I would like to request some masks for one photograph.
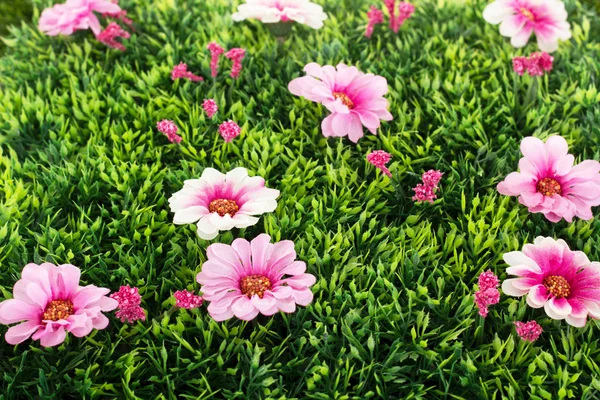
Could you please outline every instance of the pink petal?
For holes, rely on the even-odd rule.
[[[26,320],[31,320],[38,321],[41,313],[43,310],[39,307],[32,305],[16,299],[9,299],[0,303],[0,324],[9,324]]]
[[[5,338],[8,344],[15,345],[27,340],[38,328],[42,328],[38,321],[28,321],[9,328],[6,333]]]
[[[79,268],[69,264],[66,264],[58,266],[59,272],[58,277],[58,285],[60,293],[60,298],[69,298],[78,290],[80,277],[81,272]]]
[[[262,273],[267,265],[267,261],[271,255],[273,250],[273,246],[270,242],[270,236],[265,234],[261,234],[252,240],[250,244],[251,248],[252,256],[252,269],[253,273]]]
[[[526,299],[528,304],[533,308],[540,308],[544,306],[548,299],[549,295],[545,287],[541,284],[531,288],[528,294]]]

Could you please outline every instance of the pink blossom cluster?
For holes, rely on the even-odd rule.
[[[391,154],[386,152],[382,150],[376,150],[367,155],[367,161],[379,169],[385,174],[390,177],[393,177],[386,165],[391,159]]]
[[[218,71],[218,64],[220,55],[224,53],[224,49],[216,42],[212,42],[207,45],[207,49],[210,51],[211,57],[210,67],[211,69],[211,75],[214,79],[217,75]]]
[[[479,290],[475,292],[475,301],[476,305],[479,309],[479,313],[483,318],[487,317],[489,311],[488,306],[499,303],[500,294],[497,288],[499,285],[499,281],[496,275],[489,269],[480,275],[478,281]]]
[[[554,57],[545,52],[534,52],[528,57],[516,57],[512,60],[514,72],[521,76],[526,72],[531,76],[543,76],[546,72],[550,72],[553,68]]]
[[[225,141],[226,142],[231,142],[235,138],[240,135],[241,129],[239,125],[235,122],[231,120],[222,123],[219,127],[219,132]]]
[[[130,38],[130,34],[126,31],[121,28],[117,23],[111,22],[97,37],[98,41],[112,48],[122,51],[126,50],[125,46],[116,40],[118,38],[122,38],[126,39]]]
[[[203,81],[204,79],[203,77],[195,75],[187,70],[187,64],[182,62],[173,68],[171,75],[171,80],[182,79],[187,79],[194,82]]]
[[[140,306],[141,302],[141,297],[139,293],[139,289],[136,287],[131,287],[128,285],[124,286],[121,286],[119,291],[110,295],[110,298],[118,301],[118,310],[115,315],[123,322],[127,321],[130,323],[140,320],[145,320],[146,316],[143,308]]]
[[[182,137],[177,134],[178,128],[173,121],[165,119],[157,123],[157,129],[166,136],[171,143],[181,143]]]
[[[176,300],[176,307],[182,308],[189,309],[197,308],[203,304],[203,298],[187,290],[181,290],[175,292],[173,296]]]
[[[218,67],[220,56],[224,53],[225,57],[232,61],[232,68],[230,74],[230,76],[234,78],[238,78],[242,70],[242,61],[246,54],[246,50],[241,48],[236,48],[230,49],[226,54],[224,49],[217,43],[213,41],[207,45],[207,49],[210,51],[211,57],[210,67],[211,69],[211,75],[214,79],[218,73]]]
[[[437,197],[435,192],[438,188],[439,183],[443,174],[439,171],[435,170],[430,170],[422,174],[422,183],[418,184],[413,190],[415,193],[413,200],[420,202],[426,201],[432,203]]]
[[[406,20],[411,17],[415,10],[414,5],[403,1],[396,6],[396,0],[384,0],[384,4],[388,12],[390,29],[395,33],[397,33]],[[370,38],[373,32],[375,25],[380,24],[384,22],[384,15],[382,11],[371,5],[369,12],[367,13],[368,21],[367,28],[365,34],[366,37]]]
[[[210,99],[205,99],[202,104],[202,106],[208,117],[211,118],[218,112],[218,106],[215,101],[216,100]]]
[[[240,73],[242,69],[242,61],[246,53],[245,49],[239,48],[235,48],[228,51],[225,55],[225,57],[231,60],[233,64],[230,74],[231,78],[238,78]]]
[[[535,321],[529,321],[525,323],[518,321],[514,322],[517,334],[519,335],[521,339],[526,341],[533,342],[537,340],[543,331],[542,327]]]

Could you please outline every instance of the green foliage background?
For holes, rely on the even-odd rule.
[[[97,399],[116,398],[163,399],[363,399],[367,398],[462,399],[597,399],[600,385],[598,322],[577,330],[527,307],[525,301],[504,296],[484,322],[477,314],[472,297],[478,274],[489,268],[505,278],[502,256],[541,235],[565,239],[572,248],[585,251],[592,260],[600,260],[599,221],[549,224],[540,214],[532,215],[513,198],[499,196],[494,186],[518,165],[520,139],[529,135],[566,137],[578,159],[599,159],[600,94],[596,87],[600,69],[600,22],[593,8],[574,0],[567,1],[573,38],[556,52],[555,70],[543,80],[534,107],[525,113],[516,106],[532,79],[513,76],[510,59],[537,49],[534,44],[517,51],[480,17],[486,1],[417,0],[417,14],[395,35],[380,25],[370,41],[363,37],[367,4],[360,0],[321,1],[330,17],[321,31],[295,26],[293,36],[281,46],[259,22],[232,23],[230,15],[235,6],[225,0],[121,0],[137,25],[124,53],[105,48],[87,31],[67,37],[46,37],[31,26],[12,27],[0,69],[0,298],[8,298],[23,266],[29,262],[72,263],[82,268],[82,282],[116,289],[123,284],[139,286],[150,319],[130,327],[113,318],[107,329],[48,350],[31,341],[13,347],[0,342],[0,399]],[[293,314],[215,324],[203,308],[162,317],[172,304],[171,293],[182,288],[198,289],[194,276],[200,270],[208,243],[197,238],[193,226],[174,226],[166,199],[187,179],[197,177],[208,165],[226,171],[240,165],[267,179],[269,186],[282,190],[278,209],[253,227],[220,235],[219,241],[228,243],[238,236],[250,239],[264,231],[277,240],[294,239],[299,256],[318,279],[313,304]],[[378,136],[368,135],[355,146],[346,139],[325,139],[319,131],[325,109],[288,93],[287,85],[309,61],[332,64],[344,62],[388,78],[393,122],[383,124]],[[192,70],[209,77],[209,56],[204,46],[212,40],[249,50],[241,78],[232,82],[225,64],[216,82],[171,82],[171,66],[184,60]],[[440,198],[434,205],[416,205],[409,199],[422,171],[433,168],[445,171]],[[212,96],[220,105],[219,121],[231,118],[243,125],[243,136],[226,145],[217,135],[217,121],[206,120],[199,103]],[[394,154],[391,170],[401,183],[399,190],[364,160],[366,152],[382,148]],[[524,344],[514,333],[513,320],[538,319],[546,331],[535,345]],[[154,127],[163,118],[174,119],[182,129],[182,146],[171,145]],[[33,24],[48,1],[34,1]]]

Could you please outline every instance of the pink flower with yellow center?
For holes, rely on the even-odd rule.
[[[46,8],[42,13],[40,17],[38,26],[40,30],[50,36],[54,36],[59,34],[66,35],[71,35],[74,31],[79,30],[91,29],[95,35],[99,35],[102,30],[100,23],[94,12],[115,14],[121,12],[121,8],[116,4],[108,0],[68,0],[63,4],[58,4],[50,8]]]
[[[275,23],[292,21],[303,24],[315,29],[320,29],[323,25],[323,21],[327,19],[327,16],[320,5],[313,3],[308,0],[246,0],[245,4],[238,6],[237,12],[232,15],[233,21],[241,21],[247,19],[257,19],[264,23]]]
[[[252,320],[260,313],[269,317],[278,312],[293,313],[296,309],[296,305],[306,306],[313,301],[313,294],[310,288],[317,280],[314,276],[305,272],[307,267],[303,261],[297,261],[293,242],[288,240],[271,244],[269,235],[261,234],[250,242],[244,239],[235,239],[231,245],[217,244],[210,245],[207,250],[208,259],[202,266],[202,270],[195,278],[200,285],[204,300],[210,303],[207,309],[212,318],[219,322],[235,317],[244,320]]]
[[[501,194],[511,196],[518,196],[519,202],[528,207],[529,211],[535,213],[543,213],[547,219],[553,222],[557,222],[564,218],[567,222],[572,222],[574,215],[588,221],[594,217],[590,207],[600,205],[600,163],[593,160],[587,160],[574,166],[574,156],[568,153],[568,145],[565,139],[559,136],[552,136],[544,142],[537,138],[531,137],[524,138],[521,143],[521,151],[524,156],[519,162],[519,172],[512,172],[496,187]]]
[[[563,2],[559,0],[496,0],[485,8],[483,16],[486,21],[493,24],[500,24],[500,33],[504,36],[511,38],[511,44],[517,48],[524,47],[533,33],[536,35],[539,48],[543,51],[551,53],[558,49],[559,40],[567,40],[571,38],[570,26],[566,19],[568,15]]]
[[[56,265],[49,263],[39,265],[31,263],[24,267],[20,279],[14,284],[13,297],[0,303],[0,324],[21,323],[8,329],[5,336],[7,342],[12,345],[19,344],[30,337],[34,340],[40,340],[41,345],[45,347],[55,346],[65,341],[67,331],[77,337],[87,336],[93,329],[105,329],[110,321],[103,313],[114,310],[118,306],[118,302],[106,296],[111,291],[93,285],[79,286],[80,269],[70,264]]]
[[[249,177],[246,169],[239,167],[224,174],[212,168],[206,168],[199,179],[185,180],[183,189],[172,195],[169,201],[171,210],[175,213],[174,224],[182,224],[197,223],[197,232],[200,238],[210,240],[216,237],[219,231],[230,230],[234,228],[245,228],[257,223],[261,214],[274,211],[278,205],[276,200],[279,195],[279,191],[265,187],[265,180],[260,177]]]
[[[355,144],[363,135],[363,125],[372,133],[376,134],[380,124],[380,120],[389,121],[394,119],[388,110],[388,101],[383,97],[388,91],[387,81],[384,77],[360,72],[356,67],[349,67],[344,64],[339,64],[335,67],[328,65],[322,67],[315,63],[309,63],[304,68],[307,76],[294,79],[289,83],[288,88],[292,94],[304,97],[309,100],[323,104],[331,113],[322,122],[323,135],[327,137],[332,136],[342,137],[347,136]]]
[[[564,320],[572,326],[584,327],[588,316],[595,319],[600,318],[600,262],[590,262],[586,255],[580,251],[572,251],[564,241],[551,238],[537,237],[533,244],[526,244],[521,251],[515,251],[504,254],[504,261],[510,265],[505,272],[518,277],[505,280],[502,285],[502,289],[505,294],[518,297],[525,296],[528,305],[534,308],[544,308],[547,315],[556,320]]]

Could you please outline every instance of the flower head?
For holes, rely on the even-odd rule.
[[[207,49],[210,51],[211,57],[210,67],[211,69],[211,75],[214,79],[217,75],[218,71],[218,64],[220,56],[225,51],[217,42],[212,42],[207,45]]]
[[[121,28],[117,23],[111,22],[101,33],[97,35],[97,39],[102,43],[112,48],[122,51],[126,50],[125,46],[116,40],[118,38],[122,38],[126,39],[130,38],[130,34],[126,31]]]
[[[505,280],[502,285],[502,289],[505,294],[518,297],[525,296],[528,305],[534,308],[544,308],[547,315],[554,319],[560,320],[565,319],[568,324],[577,327],[584,327],[588,316],[596,319],[600,318],[600,262],[590,262],[585,253],[578,251],[571,251],[566,243],[562,240],[555,240],[551,238],[537,237],[533,244],[526,244],[521,251],[515,251],[504,254],[504,261],[510,265],[505,272],[518,277]]]
[[[499,285],[499,280],[497,276],[490,270],[484,272],[479,276],[478,281],[478,285],[480,290],[486,290],[490,288],[497,288]]]
[[[422,174],[422,180],[425,185],[432,186],[432,187],[437,188],[440,181],[443,175],[440,171],[431,169]]]
[[[68,0],[63,4],[58,4],[50,8],[46,8],[42,13],[40,17],[38,26],[40,30],[50,36],[54,36],[59,34],[66,35],[71,35],[74,31],[79,30],[91,29],[95,35],[99,35],[102,29],[99,21],[94,12],[103,13],[117,13],[121,12],[121,8],[116,4],[108,0]]]
[[[375,25],[380,24],[384,22],[384,15],[382,11],[378,9],[374,6],[371,6],[369,11],[367,13],[368,20],[368,24],[366,29],[365,36],[369,39],[372,35]]]
[[[242,69],[242,61],[246,53],[245,49],[241,48],[234,48],[225,53],[225,57],[231,59],[233,64],[231,71],[230,76],[234,78],[238,78],[240,73]]]
[[[389,17],[389,25],[391,30],[395,33],[397,33],[399,28],[398,23],[398,19],[396,15],[396,0],[384,0],[384,3],[388,11]]]
[[[306,306],[313,300],[313,294],[309,288],[317,281],[314,276],[305,272],[307,267],[303,261],[296,261],[296,254],[293,241],[283,241],[272,244],[268,235],[262,233],[250,242],[244,239],[235,239],[231,245],[219,244],[211,244],[207,250],[207,260],[202,266],[202,270],[195,278],[200,285],[205,301],[209,302],[208,311],[212,318],[219,322],[235,316],[243,320],[252,320],[260,313],[269,317],[280,311],[290,314],[296,310],[296,304]]]
[[[532,33],[536,35],[539,48],[543,51],[551,53],[557,50],[559,40],[567,40],[571,38],[570,27],[567,21],[567,13],[564,3],[560,0],[496,0],[485,8],[483,16],[488,23],[500,24],[500,33],[504,36],[511,38],[511,44],[517,48],[525,47]]]
[[[306,0],[246,0],[246,3],[238,6],[237,12],[232,15],[233,21],[241,21],[247,19],[257,19],[264,23],[275,23],[292,21],[307,25],[312,28],[317,29],[323,27],[323,21],[327,19],[327,15],[323,11],[321,6]]]
[[[498,289],[494,288],[488,288],[488,289],[477,291],[475,294],[475,303],[479,310],[479,314],[483,317],[486,318],[489,312],[488,306],[496,304],[499,302],[500,296]]]
[[[172,80],[180,79],[181,78],[196,82],[205,80],[202,76],[198,76],[187,70],[187,64],[182,62],[173,68],[171,75]]]
[[[140,306],[141,302],[141,297],[139,294],[139,289],[136,287],[131,287],[128,285],[124,286],[121,286],[119,291],[110,295],[110,297],[118,302],[118,311],[114,314],[123,322],[127,322],[131,323],[137,320],[145,320],[146,316],[143,308]]]
[[[416,186],[413,190],[415,193],[413,200],[420,202],[426,201],[432,203],[438,196],[434,193],[438,188],[439,183],[443,174],[439,171],[435,170],[430,170],[422,174],[422,179],[423,183]]]
[[[13,299],[6,300],[0,303],[0,324],[9,324],[25,321],[8,329],[5,337],[7,342],[12,345],[21,343],[31,336],[33,340],[40,340],[41,345],[45,347],[55,346],[65,341],[67,331],[77,337],[87,336],[93,329],[105,329],[110,321],[102,312],[113,311],[118,305],[117,301],[107,297],[110,289],[100,288],[93,285],[79,286],[80,274],[80,269],[70,264],[56,265],[49,263],[39,265],[31,263],[25,266],[21,274],[21,279],[15,283],[13,291]]]
[[[519,335],[521,339],[526,341],[533,342],[537,340],[543,331],[542,327],[535,321],[529,321],[525,323],[518,321],[514,322],[517,334]]]
[[[521,151],[524,156],[519,162],[520,172],[512,172],[503,181],[499,183],[497,189],[502,195],[518,196],[519,202],[528,207],[529,211],[535,213],[543,213],[547,219],[553,222],[557,222],[564,218],[567,222],[572,222],[574,215],[588,221],[594,217],[590,207],[600,205],[600,162],[588,160],[574,166],[574,156],[569,154],[566,140],[559,136],[552,136],[544,142],[534,137],[525,137],[521,143]]]
[[[388,92],[387,80],[380,76],[362,73],[355,67],[349,67],[344,64],[339,64],[335,67],[328,65],[322,67],[315,63],[309,63],[304,68],[308,76],[293,79],[289,84],[288,88],[292,94],[304,97],[309,100],[323,104],[331,113],[322,122],[323,136],[348,136],[351,141],[355,143],[363,136],[363,125],[371,132],[375,135],[380,125],[380,120],[389,121],[394,119],[388,110],[388,102],[383,96]]]
[[[266,188],[264,179],[260,177],[249,177],[246,168],[237,168],[225,174],[211,168],[206,168],[199,179],[185,180],[183,189],[172,195],[169,201],[171,211],[175,213],[174,224],[185,224],[197,222],[197,232],[200,238],[210,240],[216,237],[219,231],[230,230],[235,227],[244,228],[255,224],[259,221],[258,215],[274,211],[278,205],[276,199],[279,195],[279,191],[274,189]]]
[[[233,121],[229,120],[219,125],[219,132],[223,139],[227,142],[231,142],[235,138],[240,135],[241,129],[237,123]]]
[[[178,128],[173,121],[165,119],[157,123],[157,129],[166,136],[171,143],[181,143],[182,137],[177,134]]]
[[[202,106],[208,117],[211,118],[218,112],[218,107],[216,103],[213,99],[205,99],[202,104]]]
[[[385,174],[391,177],[392,175],[386,165],[391,159],[391,154],[386,152],[382,150],[376,150],[367,155],[367,161],[379,169]]]
[[[512,61],[513,65],[513,69],[518,75],[522,76],[525,72],[527,70],[528,64],[528,60],[526,57],[516,56],[518,57],[514,57]]]
[[[190,309],[197,308],[203,304],[203,298],[200,296],[194,295],[194,293],[187,290],[181,290],[175,292],[173,296],[176,300],[176,306],[181,308]]]

